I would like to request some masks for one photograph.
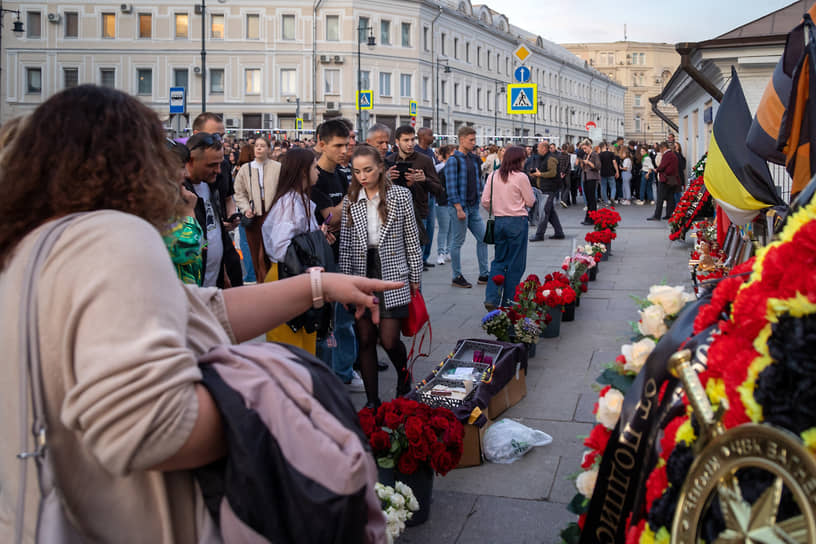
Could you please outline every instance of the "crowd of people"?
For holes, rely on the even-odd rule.
[[[56,470],[64,483],[82,480],[104,490],[92,499],[70,486],[65,498],[83,529],[103,541],[139,534],[138,540],[163,541],[159,534],[173,534],[183,541],[199,534],[189,476],[174,478],[169,472],[197,468],[223,455],[224,430],[194,361],[215,344],[245,341],[261,336],[301,348],[319,357],[351,391],[365,392],[368,407],[380,405],[377,346],[381,344],[397,374],[396,396],[410,392],[412,379],[400,330],[413,297],[421,291],[423,271],[450,264],[452,287],[470,288],[461,254],[469,230],[476,240],[476,282],[486,285],[485,308],[506,305],[525,271],[528,243],[543,241],[550,225],[555,240],[565,238],[557,208],[583,204],[589,214],[601,202],[657,206],[650,220],[668,217],[685,179],[682,152],[672,139],[654,148],[634,144],[581,141],[577,148],[543,140],[535,146],[478,147],[473,127],[460,127],[456,144],[435,147],[431,128],[372,126],[360,143],[351,123],[343,119],[327,120],[316,129],[314,142],[273,141],[262,135],[240,140],[226,135],[221,117],[207,112],[196,117],[189,139],[167,138],[155,113],[123,92],[83,85],[53,96],[28,117],[5,124],[0,131],[0,181],[7,188],[5,228],[0,229],[0,299],[11,313],[21,306],[19,284],[37,234],[49,221],[73,213],[85,213],[59,240],[40,280],[41,338],[49,421],[57,443],[73,452]],[[314,234],[339,275],[312,266],[305,275],[284,278],[295,239]],[[112,520],[94,520],[95,505],[123,498],[145,510],[155,525],[138,524],[125,509]],[[0,384],[7,414],[21,401],[16,371]],[[294,326],[292,320],[326,304],[328,327]],[[20,353],[18,323],[5,322],[1,332],[13,354]],[[489,264],[483,212],[495,219],[493,261]],[[6,455],[0,457],[0,474],[14,473]],[[47,145],[69,132],[73,137],[56,149]],[[3,423],[7,436],[21,431],[9,420]],[[12,497],[19,482],[0,482]],[[191,507],[179,509],[160,497],[176,499]],[[492,279],[500,274],[506,279],[501,291]]]

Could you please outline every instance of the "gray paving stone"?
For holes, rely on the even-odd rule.
[[[438,488],[440,479],[436,477],[432,501],[432,509],[431,514],[427,522],[415,527],[408,527],[398,540],[399,544],[423,544],[429,542],[451,543],[456,542],[463,529],[466,522],[473,512],[478,495],[446,491]]]
[[[472,542],[528,544],[554,543],[559,541],[558,535],[564,522],[564,505],[547,501],[530,501],[483,495],[478,498],[474,510],[457,542],[462,543]]]

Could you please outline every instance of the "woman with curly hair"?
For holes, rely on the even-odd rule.
[[[385,279],[402,283],[402,288],[378,294],[381,320],[379,326],[368,311],[356,316],[359,359],[369,407],[379,407],[377,348],[378,339],[396,370],[398,377],[396,395],[406,395],[411,389],[411,377],[407,367],[406,349],[400,338],[401,321],[408,317],[408,307],[412,295],[418,293],[423,269],[422,256],[411,193],[407,188],[393,185],[386,175],[385,163],[377,149],[368,145],[356,146],[351,159],[353,178],[342,204],[340,238],[339,267],[342,272],[350,275]]]
[[[35,280],[37,295],[36,337],[39,347],[49,458],[54,469],[59,501],[82,542],[213,542],[212,527],[191,470],[220,459],[227,450],[221,418],[213,399],[203,385],[196,359],[216,345],[247,341],[309,309],[315,296],[357,306],[359,316],[367,309],[379,315],[373,292],[400,287],[397,283],[315,272],[313,289],[309,274],[263,285],[239,287],[225,291],[180,283],[159,233],[183,206],[178,178],[178,161],[164,145],[165,133],[157,115],[140,101],[114,89],[85,85],[53,95],[33,112],[0,155],[0,214],[0,316],[0,339],[8,357],[0,382],[0,435],[29,437],[28,441],[0,440],[0,542],[13,542],[17,523],[27,542],[34,541],[39,487],[30,474],[23,490],[17,453],[30,450],[32,421],[22,425],[17,416],[29,401],[18,363],[28,351],[21,341],[20,307],[27,308],[22,287],[37,240],[54,220],[75,213],[49,253]],[[27,515],[19,516],[18,490]]]

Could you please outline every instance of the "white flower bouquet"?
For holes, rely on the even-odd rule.
[[[410,487],[397,480],[394,487],[386,486],[380,483],[376,484],[375,489],[378,497],[381,501],[387,524],[387,532],[390,543],[402,534],[405,528],[405,522],[413,517],[413,512],[419,511],[419,504]]]

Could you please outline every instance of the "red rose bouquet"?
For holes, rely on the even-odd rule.
[[[608,229],[614,232],[616,228],[621,220],[620,214],[613,208],[602,208],[595,211],[589,211],[589,218],[593,221],[595,230],[599,231]]]
[[[613,230],[609,229],[602,230],[596,230],[596,231],[587,233],[585,237],[585,241],[592,244],[601,243],[607,245],[614,239],[616,238],[616,234]]]
[[[448,408],[433,408],[415,401],[403,398],[397,398],[392,401],[382,404],[375,414],[370,408],[363,408],[358,414],[359,420],[369,442],[378,465],[383,468],[395,468],[403,474],[412,474],[423,464],[427,464],[437,473],[443,476],[458,465],[463,452],[464,427]]]
[[[545,283],[536,290],[535,302],[540,305],[551,309],[565,305],[575,301],[576,297],[576,291],[571,287],[569,277],[559,272],[555,272],[545,277]]]

